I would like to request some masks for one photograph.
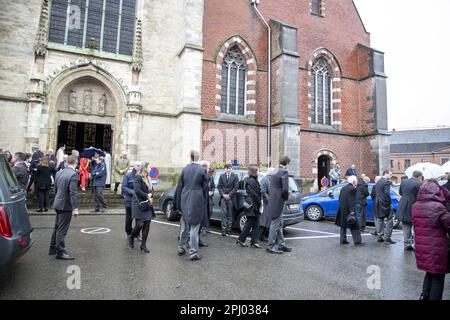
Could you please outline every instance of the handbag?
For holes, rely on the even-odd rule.
[[[143,212],[148,211],[152,208],[152,206],[150,200],[140,201],[139,200],[136,195],[134,195],[136,199],[138,204],[139,210]]]
[[[352,226],[356,224],[357,221],[355,212],[351,212],[347,215],[346,220],[346,222],[348,226]]]

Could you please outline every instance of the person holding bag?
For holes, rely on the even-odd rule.
[[[260,185],[258,181],[258,169],[255,165],[249,168],[249,178],[246,185],[246,189],[247,195],[245,200],[244,205],[246,212],[247,220],[245,224],[244,228],[239,237],[236,243],[243,248],[249,246],[245,244],[246,239],[251,229],[252,229],[251,244],[251,248],[261,248],[257,242],[259,238],[259,220],[262,198]]]
[[[152,203],[154,190],[149,177],[150,167],[150,163],[145,163],[145,165],[140,168],[133,183],[134,195],[132,199],[132,218],[136,220],[135,226],[128,238],[128,245],[130,249],[134,249],[134,238],[142,231],[142,240],[140,248],[145,254],[151,252],[147,249],[146,242],[148,237],[151,221],[155,216],[154,209]]]

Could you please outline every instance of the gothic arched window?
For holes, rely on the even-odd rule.
[[[313,66],[311,74],[311,122],[315,124],[332,125],[332,75],[328,63],[321,57]]]
[[[245,115],[245,109],[246,77],[247,77],[246,70],[246,63],[245,58],[237,46],[233,46],[228,51],[223,59],[221,79],[221,102],[220,104],[221,112],[230,114],[241,115]]]

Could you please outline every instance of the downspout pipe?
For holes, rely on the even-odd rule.
[[[268,91],[267,95],[268,99],[267,110],[268,114],[267,129],[267,162],[269,167],[271,167],[271,140],[272,136],[271,134],[272,124],[271,126],[272,119],[271,114],[272,110],[271,105],[271,29],[268,23],[264,17],[260,12],[257,7],[257,1],[253,1],[252,4],[257,14],[263,23],[264,23],[268,30],[268,62],[267,60],[268,66]]]

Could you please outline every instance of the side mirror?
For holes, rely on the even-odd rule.
[[[334,197],[334,196],[333,192],[329,192],[328,195],[329,197],[333,199]]]

